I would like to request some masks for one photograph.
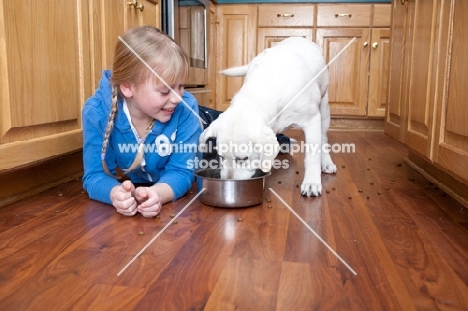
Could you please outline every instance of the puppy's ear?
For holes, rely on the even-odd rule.
[[[263,131],[262,129],[264,139],[262,143],[263,147],[260,158],[260,169],[264,172],[269,172],[273,166],[273,162],[278,154],[279,152],[279,144],[276,137],[274,133],[270,128],[264,127]]]

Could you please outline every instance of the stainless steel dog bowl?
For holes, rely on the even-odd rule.
[[[259,204],[264,200],[265,178],[271,174],[269,173],[265,173],[258,169],[253,178],[244,180],[224,179],[220,179],[220,169],[210,169],[208,168],[199,170],[195,173],[197,180],[197,188],[199,193],[204,188],[206,189],[200,194],[199,198],[201,202],[207,205],[226,208],[235,208],[246,207]]]

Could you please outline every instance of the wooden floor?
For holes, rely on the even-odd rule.
[[[113,208],[88,199],[78,180],[55,188],[0,209],[0,310],[374,310],[468,310],[468,211],[405,164],[406,148],[379,132],[330,132],[330,143],[355,143],[355,153],[337,153],[332,155],[338,169],[337,175],[322,175],[324,194],[317,198],[301,197],[298,186],[302,179],[302,154],[280,156],[280,160],[288,160],[291,168],[276,170],[267,180],[267,188],[272,188],[351,268],[346,267],[269,189],[264,194],[272,201],[254,207],[241,209],[222,209],[205,206],[195,201],[139,257],[118,276],[119,272],[173,219],[169,215],[179,213],[196,194],[195,190],[179,201],[165,205],[160,219],[146,219],[139,215],[129,218],[117,214]]]

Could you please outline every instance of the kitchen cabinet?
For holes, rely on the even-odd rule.
[[[216,34],[216,44],[217,48],[216,61],[216,66],[217,72],[221,70],[237,66],[241,66],[249,63],[256,55],[256,26],[257,22],[256,5],[252,4],[246,4],[244,5],[217,5],[216,16],[217,29]],[[243,77],[229,77],[218,74],[216,76],[216,108],[223,111],[229,107],[231,99],[234,95],[242,86],[244,79]]]
[[[255,53],[246,58],[247,52],[234,58],[235,65],[247,64],[255,55],[288,37],[293,36],[305,37],[321,46],[327,62],[333,59],[352,38],[357,38],[329,67],[330,75],[329,93],[331,114],[335,122],[347,123],[338,119],[351,118],[361,121],[378,121],[380,124],[372,123],[372,127],[382,127],[388,95],[390,4],[317,4],[305,3],[263,4],[217,5],[218,15],[218,20],[223,19],[223,10],[248,9],[248,17],[243,22],[243,26],[231,27],[237,31],[227,37],[249,39],[252,43],[244,43],[240,46],[238,42],[221,35],[222,31],[228,31],[221,20],[218,26],[217,47],[225,51],[240,51],[240,47],[256,45]],[[218,109],[224,110],[228,107],[230,98],[241,86],[243,78],[224,78],[218,82],[217,91],[226,92],[229,96],[218,94]],[[218,54],[217,71],[227,68],[225,62],[232,61],[226,52]],[[246,26],[247,22],[258,21],[255,25]]]
[[[317,25],[316,36],[317,44],[322,47],[323,54],[329,66],[330,77],[329,94],[329,103],[332,116],[379,117],[383,118],[386,105],[389,45],[389,28],[390,18],[388,5],[352,4],[318,4],[317,9]],[[355,40],[345,49],[346,45],[353,39]]]
[[[416,167],[430,173],[436,180],[447,174],[456,182],[468,183],[468,111],[466,91],[462,89],[468,67],[467,45],[465,35],[468,24],[464,17],[468,12],[468,3],[463,1],[426,0],[428,1],[394,1],[392,7],[393,11],[389,85],[389,101],[385,121],[385,133],[405,143],[409,148],[409,161]]]
[[[103,0],[99,1],[79,0],[72,5],[66,0],[18,1],[0,0],[0,137],[0,206],[39,192],[82,175],[82,163],[80,151],[82,147],[81,110],[83,103],[95,91],[102,69],[111,67],[112,56],[117,38],[126,28],[144,24],[159,25],[159,9],[154,0],[144,0],[130,6],[129,1]]]
[[[386,120],[386,132],[391,136],[411,146],[411,148],[427,158],[431,158],[432,149],[431,144],[433,137],[435,89],[435,82],[434,54],[442,44],[435,35],[441,17],[437,12],[437,1],[398,2],[393,3],[394,16],[392,27],[393,36],[392,41],[391,58],[389,107]]]
[[[0,90],[1,101],[0,116],[1,120],[0,133],[0,173],[78,150],[82,147],[81,128],[81,107],[86,98],[92,93],[93,87],[89,80],[91,55],[90,51],[88,22],[89,12],[87,1],[79,1],[71,6],[67,0],[21,1],[6,1],[0,1],[0,72],[1,77]]]

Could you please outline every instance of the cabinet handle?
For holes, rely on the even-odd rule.
[[[127,2],[128,5],[133,7],[135,9],[140,10],[140,12],[143,12],[144,8],[144,5],[141,3],[139,3],[135,0],[134,0],[130,2]]]
[[[410,2],[410,0],[400,0],[400,1],[403,6],[405,3],[406,2]]]
[[[341,17],[347,17],[351,18],[352,16],[352,14],[346,13],[342,13],[338,14],[335,14],[335,16],[336,18]]]
[[[363,43],[363,46],[366,47],[368,46],[368,42],[367,41]]]
[[[292,13],[279,13],[278,12],[277,17],[294,17],[294,14]]]
[[[372,46],[375,50],[378,46],[378,42],[373,42]]]

